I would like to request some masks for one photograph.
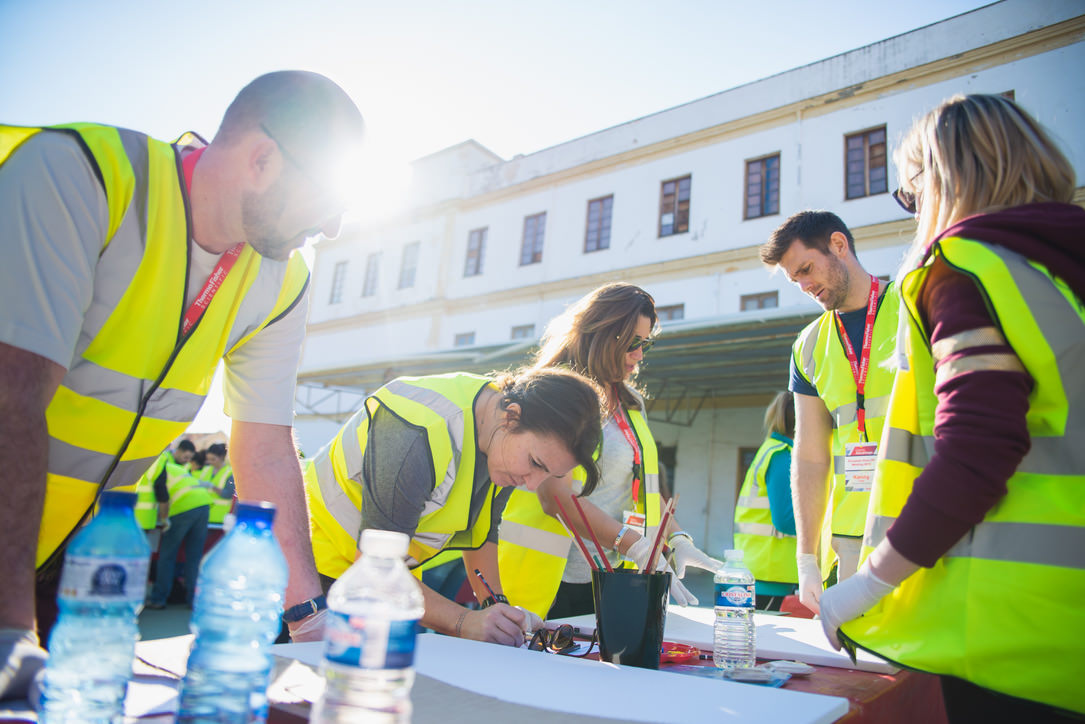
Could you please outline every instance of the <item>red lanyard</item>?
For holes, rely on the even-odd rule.
[[[213,271],[204,284],[200,292],[186,311],[182,320],[181,336],[185,337],[203,315],[224,280],[234,265],[244,246],[243,242],[238,244],[223,254]],[[188,154],[182,161],[182,167],[187,191],[191,191],[191,183],[195,165],[205,149],[201,148]]]
[[[865,384],[869,368],[869,362],[873,333],[873,329],[877,312],[879,287],[878,280],[874,275],[870,275],[871,283],[860,359],[857,359],[853,346],[846,332],[839,312],[834,310],[834,315],[840,338],[853,373],[853,377],[856,383],[857,403],[857,414],[858,430],[862,441],[867,441],[865,423]]]
[[[616,422],[632,448],[633,452],[633,481],[632,492],[634,507],[636,507],[639,495],[640,480],[639,475],[642,459],[640,446],[634,433],[629,423],[626,419],[623,406],[619,402],[617,411],[615,415]],[[617,398],[616,390],[615,394]]]

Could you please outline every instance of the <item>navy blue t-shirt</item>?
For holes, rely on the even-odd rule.
[[[858,355],[862,346],[865,323],[866,319],[867,307],[863,306],[859,309],[841,313],[840,316],[846,333],[854,349]],[[806,381],[795,364],[794,355],[791,355],[789,389],[794,393],[818,397],[819,393],[813,385]],[[879,312],[888,285],[882,291],[878,301],[878,308]]]

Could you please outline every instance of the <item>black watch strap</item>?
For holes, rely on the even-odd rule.
[[[497,603],[501,603],[508,604],[509,602],[508,598],[503,594],[496,594],[487,597],[481,604],[481,608],[485,609]]]
[[[317,597],[307,600],[284,611],[282,616],[282,620],[287,623],[297,622],[328,607],[324,594]]]

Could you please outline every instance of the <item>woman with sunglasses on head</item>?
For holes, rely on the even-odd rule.
[[[1070,204],[1075,194],[1074,169],[1038,123],[1011,101],[992,94],[953,97],[916,122],[894,155],[902,187],[894,196],[918,218],[917,235],[900,273],[902,308],[896,376],[872,493],[864,549],[866,558],[857,575],[827,590],[821,598],[822,624],[831,643],[862,647],[908,667],[940,674],[947,713],[952,721],[1080,721],[1071,712],[1085,713],[1085,691],[1080,682],[1085,646],[1085,378],[1080,366],[1085,359],[1085,210]]]
[[[502,577],[509,599],[543,616],[558,618],[593,613],[590,566],[556,518],[562,507],[572,519],[564,522],[575,527],[587,542],[589,537],[572,499],[576,494],[596,536],[614,564],[623,556],[644,568],[662,515],[656,444],[647,425],[643,398],[633,385],[641,360],[652,344],[657,321],[653,297],[639,287],[624,283],[611,283],[592,291],[549,324],[533,368],[538,369],[569,368],[592,379],[603,389],[605,410],[602,442],[597,458],[602,479],[594,491],[571,479],[549,479],[540,486],[537,496],[513,493],[502,524],[499,555]],[[665,538],[673,554],[672,596],[680,605],[697,604],[696,598],[679,582],[688,564],[714,571],[723,564],[700,551],[672,517]],[[659,555],[660,566],[672,570]]]
[[[542,625],[532,614],[507,605],[497,565],[496,533],[504,505],[512,489],[534,491],[545,478],[566,479],[574,467],[585,472],[586,488],[593,489],[599,476],[592,456],[600,438],[600,408],[598,391],[590,381],[568,370],[537,369],[491,377],[462,373],[393,379],[367,398],[364,405],[303,468],[314,556],[325,591],[355,560],[362,529],[373,528],[401,532],[410,536],[407,564],[414,571],[444,550],[461,550],[468,579],[484,609],[472,612],[422,584],[425,610],[421,625],[455,636],[515,646],[524,645],[524,634]],[[313,615],[305,625],[320,626],[324,623]]]

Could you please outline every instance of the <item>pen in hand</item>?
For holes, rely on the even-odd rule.
[[[474,568],[474,572],[479,579],[485,587],[489,594],[494,600],[496,603],[497,599],[497,595],[490,586],[478,568]]]

